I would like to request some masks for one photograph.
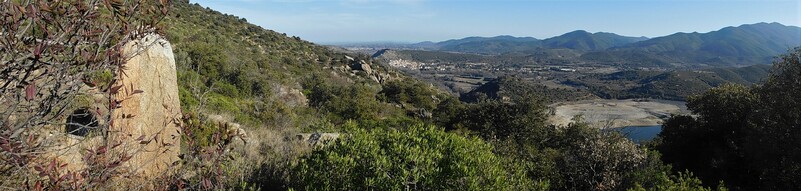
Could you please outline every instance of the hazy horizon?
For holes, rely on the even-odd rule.
[[[754,1],[703,1],[693,0],[643,1],[636,0],[620,1],[552,1],[544,0],[526,1],[512,0],[485,2],[480,1],[432,0],[238,0],[229,1],[201,0],[192,2],[228,14],[236,15],[263,27],[320,44],[365,43],[411,43],[427,41],[435,42],[474,36],[489,37],[505,35],[543,39],[578,30],[592,32],[608,32],[620,35],[638,37],[643,36],[651,38],[682,32],[711,32],[726,27],[746,24],[779,22],[784,25],[801,26],[801,2],[782,0]]]

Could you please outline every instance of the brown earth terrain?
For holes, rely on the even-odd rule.
[[[663,122],[663,118],[670,116],[672,114],[689,114],[684,102],[677,101],[657,100],[629,99],[623,100],[599,99],[570,102],[561,102],[550,105],[552,114],[549,120],[552,124],[559,125],[566,125],[573,121],[574,116],[580,115],[583,120],[592,126],[601,128],[607,127],[646,126],[650,126],[659,125]]]

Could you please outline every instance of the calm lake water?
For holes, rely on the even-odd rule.
[[[656,126],[632,126],[626,127],[612,128],[611,130],[617,131],[636,143],[640,143],[640,142],[654,139],[662,129],[661,124]]]

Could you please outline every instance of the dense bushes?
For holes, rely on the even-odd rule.
[[[438,95],[437,91],[433,87],[422,82],[415,81],[413,82],[395,81],[391,81],[383,85],[383,89],[379,93],[380,99],[390,103],[394,103],[399,104],[416,109],[423,109],[430,112],[435,109],[438,103],[439,99],[438,97],[445,97]]]
[[[517,100],[514,103],[489,100],[476,104],[470,104],[455,118],[451,120],[452,124],[444,124],[451,129],[466,129],[480,134],[480,136],[486,139],[512,139],[522,141],[530,141],[543,140],[549,134],[545,133],[547,116],[546,109],[542,101],[534,97],[529,96]]]
[[[294,186],[308,190],[402,190],[406,189],[427,190],[543,190],[546,185],[532,185],[513,164],[503,163],[501,158],[492,153],[492,147],[477,138],[467,138],[441,130],[435,127],[421,124],[399,129],[377,129],[367,130],[352,123],[348,123],[345,128],[348,133],[347,137],[328,146],[317,148],[309,155],[301,159],[292,176]]]
[[[590,92],[578,89],[553,88],[543,85],[535,84],[514,76],[502,76],[486,83],[467,93],[460,96],[460,100],[472,103],[476,103],[487,99],[509,101],[524,99],[525,96],[537,95],[542,101],[550,103],[566,101],[572,101],[596,98]]]
[[[312,85],[308,85],[310,90],[308,95],[309,105],[329,114],[328,117],[337,122],[342,122],[346,120],[376,120],[379,116],[379,109],[384,105],[375,99],[377,90],[368,84],[354,84],[350,86],[333,85],[321,82]]]
[[[486,100],[473,104],[466,104],[448,99],[442,102],[435,112],[435,122],[461,134],[476,135],[491,143],[495,148],[494,152],[499,156],[522,166],[528,179],[533,182],[547,182],[551,190],[617,190],[633,188],[638,185],[647,189],[655,189],[659,186],[675,186],[685,180],[676,180],[670,171],[670,167],[659,161],[658,153],[651,154],[616,132],[597,129],[580,122],[563,127],[554,126],[547,124],[547,109],[540,100],[529,95],[508,102],[497,100]],[[664,181],[658,182],[657,176],[664,176]]]
[[[646,156],[643,151],[626,138],[616,133],[608,132],[602,132],[597,129],[588,127],[582,124],[574,124],[561,130],[560,136],[556,137],[563,153],[563,157],[558,160],[559,171],[564,180],[564,188],[568,189],[589,190],[614,190],[623,188],[622,184],[630,173],[643,167],[643,162]]]
[[[687,106],[699,117],[685,116],[674,116],[666,122],[660,136],[663,142],[658,148],[663,154],[664,161],[674,164],[677,170],[689,170],[695,173],[707,184],[723,181],[734,190],[791,190],[801,188],[801,150],[797,145],[801,145],[801,120],[801,100],[798,96],[801,92],[801,61],[801,49],[797,48],[778,60],[765,83],[751,88],[735,85],[727,85],[713,89],[701,95],[690,98]]]
[[[630,191],[644,191],[648,190],[657,191],[674,191],[678,190],[685,191],[712,191],[713,189],[703,186],[701,181],[697,178],[690,172],[680,172],[676,175],[669,175],[664,172],[655,175],[652,179],[652,187],[644,187],[639,184],[635,185],[633,188],[627,189]],[[715,190],[723,191],[727,190],[721,183]]]

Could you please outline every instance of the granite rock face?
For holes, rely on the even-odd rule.
[[[163,38],[157,35],[148,35],[141,39],[129,42],[124,47],[124,54],[132,56],[122,68],[122,73],[118,74],[112,89],[118,89],[112,100],[111,105],[117,108],[112,110],[108,136],[109,143],[122,145],[115,151],[132,157],[125,165],[130,169],[132,173],[144,177],[156,177],[165,173],[179,160],[181,125],[181,110],[179,98],[175,61],[171,45]]]

